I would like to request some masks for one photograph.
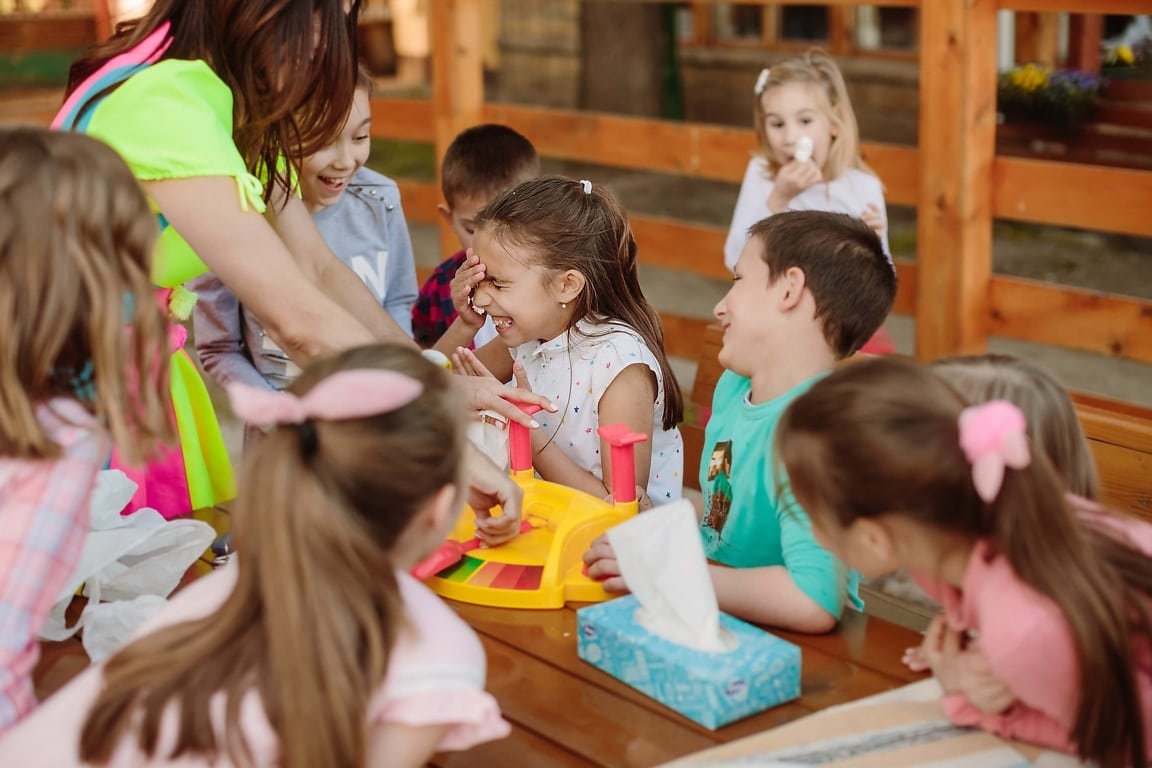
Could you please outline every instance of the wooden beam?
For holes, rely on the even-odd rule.
[[[400,179],[396,179],[403,207],[405,220],[410,223],[429,224],[439,224],[442,220],[435,210],[442,199],[439,186],[435,184]],[[455,236],[449,232],[449,236],[453,238],[450,242],[455,243]]]
[[[433,107],[438,176],[443,152],[461,130],[480,123],[484,105],[483,52],[480,36],[482,11],[480,0],[432,0],[431,26],[433,81]],[[442,254],[446,257],[458,250],[450,227],[443,221],[440,226]]]
[[[1014,158],[1000,158],[995,161],[993,176],[993,209],[997,217],[1032,222],[1115,232],[1152,238],[1152,218],[1149,214],[1148,201],[1152,199],[1152,172]]]
[[[994,334],[1043,344],[1047,344],[1152,363],[1152,302],[1016,278],[998,277],[990,284],[989,330]]]
[[[920,135],[921,168],[918,225],[918,296],[916,354],[928,360],[951,354],[983,352],[987,345],[987,288],[991,277],[992,214],[992,170],[995,148],[995,117],[997,5],[993,0],[937,0],[920,7]]]
[[[582,161],[594,158],[599,164],[730,182],[740,179],[757,145],[754,131],[706,124],[671,122],[567,110],[545,109],[504,104],[487,104],[483,112],[483,120],[506,124],[525,134],[543,156]],[[887,202],[913,206],[918,201],[919,153],[915,148],[890,144],[864,143],[861,152],[883,179]]]
[[[373,98],[371,102],[372,136],[413,141],[431,141],[435,139],[436,121],[432,103],[426,100]]]
[[[1041,0],[1001,0],[998,4],[999,8],[1007,10],[1053,12],[1072,12],[1083,9],[1090,5],[1092,12],[1102,14],[1111,14],[1134,15],[1148,12],[1148,0],[1089,0]],[[925,1],[924,5],[931,4]],[[932,0],[933,5],[937,0]]]

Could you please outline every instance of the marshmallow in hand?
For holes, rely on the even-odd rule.
[[[811,159],[813,151],[813,142],[811,138],[807,136],[801,136],[797,141],[793,159],[798,162],[806,162]]]

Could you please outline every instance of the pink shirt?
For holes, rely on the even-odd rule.
[[[77,401],[58,398],[36,408],[37,417],[49,437],[63,449],[60,457],[48,460],[20,460],[0,457],[0,734],[37,705],[30,676],[39,656],[37,636],[58,597],[79,562],[89,520],[89,499],[97,473],[109,457],[110,443],[94,418]]]
[[[437,750],[462,750],[481,742],[504,737],[511,731],[494,698],[484,691],[486,661],[482,646],[473,631],[444,603],[420,583],[406,574],[397,575],[409,622],[390,654],[387,676],[370,702],[368,717],[370,724],[396,723],[414,726],[444,724],[451,726]],[[79,732],[102,682],[101,666],[93,666],[46,702],[22,724],[0,741],[0,766],[35,765],[41,768],[80,765],[77,752]],[[236,566],[230,566],[201,579],[180,593],[146,631],[212,614],[225,599],[235,583]],[[257,766],[278,765],[278,743],[256,694],[250,694],[241,705],[240,722]],[[183,757],[176,761],[154,760],[147,763],[137,750],[134,732],[122,742],[109,765],[114,768],[159,764],[177,766],[231,766],[230,761]],[[175,723],[176,711],[169,711],[156,754],[168,754],[175,734],[168,723]],[[223,722],[223,698],[218,696],[219,718]]]
[[[1077,748],[1070,738],[1079,707],[1079,663],[1070,626],[1057,604],[1022,582],[1003,556],[988,557],[989,543],[981,541],[973,549],[965,572],[963,590],[916,573],[916,581],[943,606],[949,624],[954,630],[978,632],[979,644],[993,674],[1005,682],[1016,696],[1016,703],[1004,712],[993,714],[980,711],[962,694],[947,694],[941,703],[951,720],[959,726],[975,726],[1003,736],[1074,754]],[[1152,526],[1138,519],[1101,513],[1077,498],[1083,519],[1108,530],[1140,551],[1152,556]],[[1136,644],[1135,663],[1143,709],[1148,756],[1152,756],[1152,652],[1146,639]]]

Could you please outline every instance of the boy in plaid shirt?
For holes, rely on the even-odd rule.
[[[452,328],[449,350],[459,346],[480,346],[497,336],[487,316],[470,314],[459,317],[453,299],[453,282],[460,267],[465,264],[472,244],[473,220],[479,211],[504,190],[539,175],[539,160],[534,147],[525,137],[508,127],[496,124],[484,124],[467,129],[456,137],[446,151],[441,168],[442,192],[446,203],[438,206],[439,212],[457,236],[461,248],[456,254],[439,264],[423,286],[412,309],[412,329],[415,340],[424,347],[431,347]],[[460,280],[457,286],[458,291],[466,293],[472,289],[467,280]]]

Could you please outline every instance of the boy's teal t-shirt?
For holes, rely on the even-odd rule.
[[[714,561],[733,567],[785,566],[800,590],[835,617],[841,616],[845,595],[857,609],[863,606],[857,593],[858,575],[849,571],[813,539],[809,519],[789,496],[781,503],[776,491],[773,443],[777,424],[788,405],[813,385],[823,375],[811,378],[769,402],[754,405],[749,402],[751,380],[726,370],[715,388],[712,413],[705,431],[705,448],[700,464],[700,485],[704,497],[705,513],[700,529],[706,555]]]

